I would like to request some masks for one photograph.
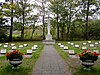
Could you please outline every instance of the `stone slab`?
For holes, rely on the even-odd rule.
[[[55,44],[55,40],[43,40],[42,43],[46,45],[46,44],[48,45],[52,44],[50,45]]]

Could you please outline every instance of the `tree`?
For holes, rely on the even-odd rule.
[[[85,37],[87,41],[89,38],[89,29],[88,31],[89,25],[89,18],[93,16],[92,15],[98,11],[99,9],[100,4],[99,4],[98,0],[82,0],[81,3],[80,7],[81,6],[82,7],[80,12],[78,12],[82,15],[81,16],[85,22]],[[91,8],[91,7],[95,7],[96,8]]]
[[[28,3],[28,0],[19,0],[21,1],[17,1],[16,15],[16,16],[18,20],[17,20],[21,26],[21,39],[23,42],[24,38],[24,27],[28,22],[27,18],[29,17],[29,14],[32,10],[30,7],[31,4]]]

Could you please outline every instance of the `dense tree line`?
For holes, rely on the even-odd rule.
[[[31,28],[32,30],[30,38],[28,38],[29,40],[33,38],[33,35],[36,29],[41,29],[42,26],[42,31],[41,31],[38,33],[42,32],[43,36],[40,38],[45,39],[46,32],[47,34],[46,27],[47,23],[45,22],[46,12],[45,8],[46,10],[45,4],[48,3],[48,9],[53,15],[54,16],[50,19],[51,25],[51,34],[52,34],[54,39],[59,40],[86,40],[95,39],[99,40],[100,38],[100,33],[99,35],[100,29],[100,20],[95,17],[96,15],[100,16],[100,1],[98,0],[47,0],[42,0],[41,4],[39,6],[36,2],[34,3],[29,3],[29,0],[20,0],[15,2],[11,1],[13,2],[0,4],[1,8],[0,9],[0,40],[3,41],[6,39],[7,40],[12,41],[14,40],[12,35],[14,30],[21,31],[21,34],[19,38],[16,39],[21,40],[25,40],[25,31],[28,27],[29,31]],[[42,11],[43,15],[42,16],[42,25],[40,26],[36,26],[36,24],[41,16],[40,12]],[[4,16],[8,17],[11,22],[11,24],[9,25],[4,24],[9,20],[3,18],[6,17]],[[37,15],[34,15],[35,9],[39,9],[37,10],[39,11]],[[8,33],[10,34],[7,34]]]
[[[56,25],[56,27],[55,27],[57,31],[56,32],[58,41],[59,40],[81,40],[85,39],[83,40],[95,39],[99,39],[100,36],[98,34],[92,35],[96,32],[98,33],[100,30],[99,31],[99,26],[98,24],[98,29],[93,27],[97,27],[97,22],[99,25],[100,21],[93,18],[95,17],[93,15],[97,13],[100,9],[100,1],[98,0],[50,0],[50,4],[51,2],[50,7],[51,11],[55,14],[55,18],[56,19],[51,22],[54,22],[55,21]],[[91,23],[94,22],[94,24]],[[95,29],[92,29],[93,28]],[[96,37],[97,36],[99,37]]]

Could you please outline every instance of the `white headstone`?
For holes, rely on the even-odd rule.
[[[16,44],[12,43],[11,46],[14,46]]]
[[[100,45],[100,40],[99,43]]]
[[[59,47],[61,44],[62,43],[58,43]]]
[[[76,48],[79,48],[79,45],[75,45]]]
[[[38,48],[38,45],[34,45],[34,47]]]
[[[38,49],[37,48],[33,46],[31,49],[34,50]]]
[[[73,50],[68,50],[68,53],[73,55],[74,53],[75,55],[75,51]]]
[[[0,52],[1,54],[5,54],[6,53],[6,49],[2,49]]]
[[[95,42],[95,45],[98,45],[98,42]]]
[[[99,50],[93,50],[93,52],[99,53]]]
[[[86,43],[83,43],[83,45],[86,45]]]
[[[83,51],[84,49],[88,49],[87,48],[86,46],[82,46]]]
[[[68,50],[68,46],[64,46],[64,50]]]
[[[72,42],[67,42],[69,44]]]
[[[12,50],[16,50],[16,46],[14,46],[13,45]]]
[[[7,48],[8,46],[9,45],[4,45],[4,48]]]
[[[8,52],[13,52],[15,50],[8,50]]]
[[[94,47],[94,44],[90,44],[90,47]]]
[[[69,43],[73,46],[75,44],[73,43]]]
[[[0,44],[1,47],[3,45],[1,44]]]
[[[88,41],[89,45],[91,42],[92,41]]]
[[[64,48],[64,45],[60,45],[60,48]]]
[[[8,43],[5,43],[5,45],[8,45]]]
[[[23,45],[19,45],[19,48],[23,48]]]
[[[28,44],[24,44],[24,47],[28,46],[26,45]]]
[[[27,53],[28,54],[32,54],[32,50],[27,50],[26,54]]]

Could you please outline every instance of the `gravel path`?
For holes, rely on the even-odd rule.
[[[40,57],[37,62],[33,71],[32,75],[71,75],[70,71],[69,73],[68,65],[66,65],[65,61],[61,58],[53,46],[54,45],[44,45],[44,49]]]

